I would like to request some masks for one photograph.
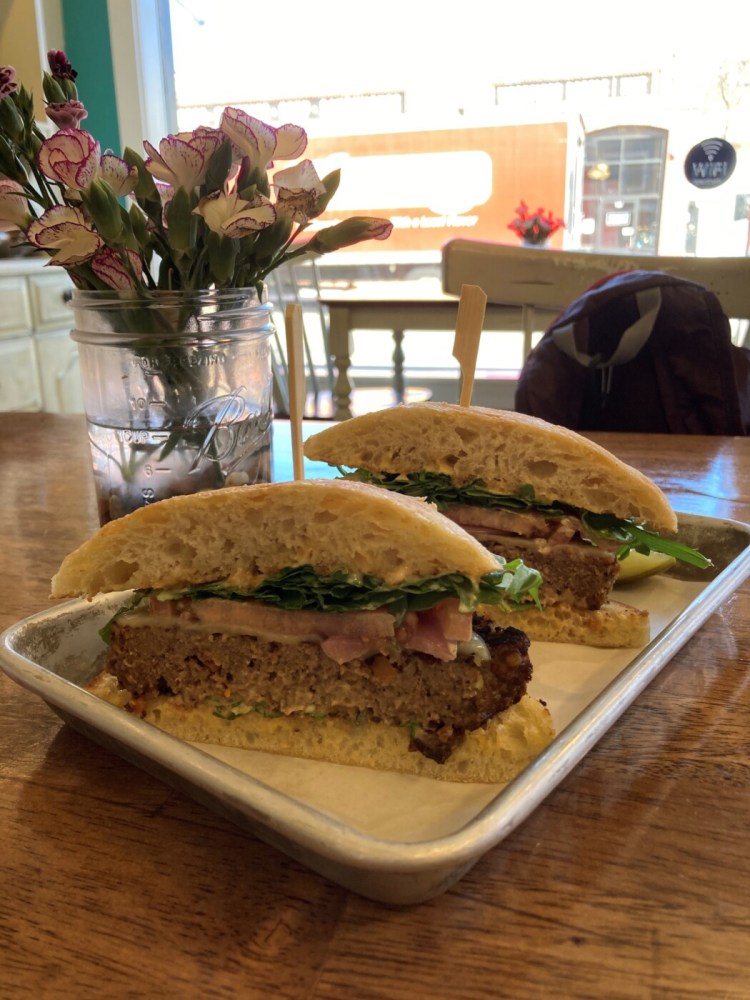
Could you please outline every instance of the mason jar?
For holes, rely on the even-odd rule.
[[[127,292],[74,290],[72,301],[75,327],[70,335],[77,342],[95,487],[101,525],[134,509],[168,497],[210,489],[269,481],[272,410],[271,338],[274,332],[270,305],[260,301],[255,289]]]

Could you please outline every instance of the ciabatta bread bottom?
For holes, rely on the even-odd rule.
[[[607,601],[600,609],[588,611],[570,607],[564,604],[552,605],[543,610],[533,609],[504,613],[488,606],[480,607],[479,612],[502,627],[513,627],[523,630],[531,640],[564,643],[572,643],[601,648],[631,648],[642,647],[650,641],[650,620],[648,612],[617,601]]]
[[[541,703],[528,695],[484,726],[469,733],[444,764],[439,764],[421,754],[408,749],[410,735],[408,727],[366,722],[349,722],[329,717],[287,716],[271,718],[252,710],[230,719],[217,714],[213,703],[186,709],[169,696],[159,695],[135,699],[110,674],[100,673],[87,688],[97,696],[121,708],[126,708],[163,731],[189,742],[216,744],[336,763],[404,773],[457,782],[506,783],[523,770],[552,740],[555,733],[549,712]]]

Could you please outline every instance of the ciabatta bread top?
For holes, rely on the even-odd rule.
[[[289,567],[311,565],[321,576],[339,571],[374,576],[394,586],[405,581],[457,572],[476,580],[499,567],[496,560],[483,546],[425,502],[354,482],[312,480],[230,488],[176,497],[151,504],[106,525],[64,560],[52,583],[52,596],[57,598],[142,588],[175,589],[196,584],[221,581],[240,589],[254,589],[263,579]]]
[[[655,530],[676,531],[678,521],[665,495],[650,479],[600,446],[573,431],[524,414],[479,407],[463,407],[446,403],[433,402],[402,405],[352,418],[309,437],[303,448],[308,459],[377,472],[404,474],[427,471],[448,474],[458,486],[480,479],[491,492],[515,495],[525,484],[533,485],[537,499],[547,502],[559,501],[597,513],[607,513],[648,523]]]

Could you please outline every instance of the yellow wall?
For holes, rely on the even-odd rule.
[[[42,92],[42,73],[47,68],[46,53],[49,48],[64,48],[60,0],[0,0],[0,65],[11,65],[17,70],[17,78],[34,94],[37,117],[41,119],[45,118]]]

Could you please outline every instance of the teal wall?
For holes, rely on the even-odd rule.
[[[121,150],[110,42],[107,0],[62,0],[63,27],[65,42],[64,49],[71,63],[78,73],[76,83],[80,98],[89,113],[81,127],[90,132],[100,143],[102,151],[110,149],[120,156]]]

